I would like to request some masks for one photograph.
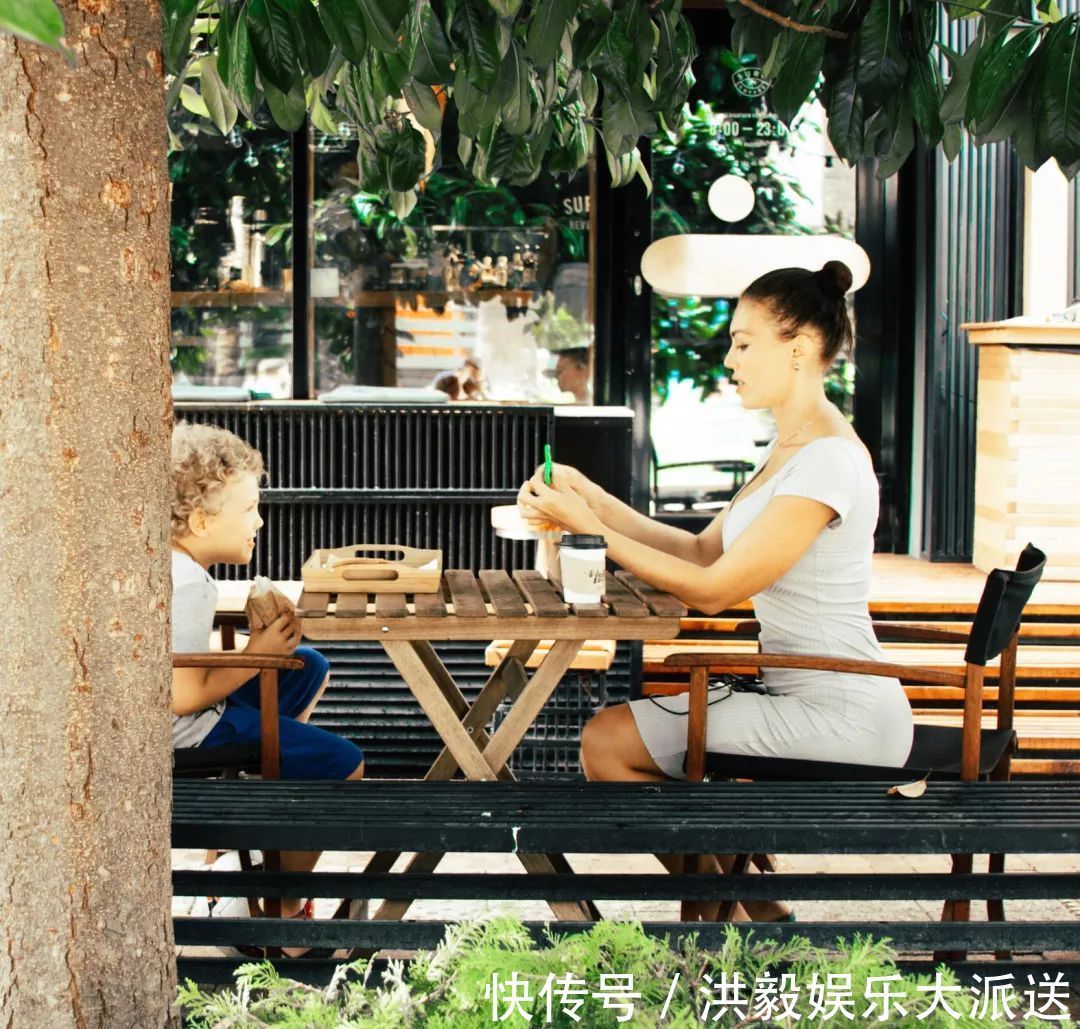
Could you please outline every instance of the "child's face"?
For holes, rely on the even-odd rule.
[[[256,533],[264,523],[258,511],[259,491],[256,475],[246,474],[236,477],[223,486],[217,495],[218,513],[206,515],[203,542],[204,546],[213,551],[214,562],[248,564],[253,556]]]

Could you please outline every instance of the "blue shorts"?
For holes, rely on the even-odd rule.
[[[312,702],[329,670],[329,663],[324,656],[312,648],[298,647],[293,655],[304,660],[304,669],[286,671],[279,674],[279,720],[281,775],[283,779],[345,780],[363,760],[363,752],[351,741],[320,728],[295,720]],[[259,742],[261,737],[259,676],[258,674],[226,698],[224,712],[199,746],[221,746],[233,744]]]

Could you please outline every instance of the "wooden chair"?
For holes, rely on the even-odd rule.
[[[686,770],[689,781],[701,781],[704,777],[782,780],[857,781],[879,780],[896,784],[929,776],[974,781],[979,779],[1008,780],[1017,737],[1013,727],[1017,637],[1023,610],[1046,565],[1044,553],[1030,543],[1021,554],[1015,570],[997,569],[989,573],[969,634],[923,627],[913,628],[904,637],[913,641],[966,642],[965,669],[962,673],[879,662],[820,656],[768,654],[672,654],[664,664],[690,669]],[[965,701],[962,727],[916,725],[911,753],[902,768],[748,756],[709,752],[707,745],[708,680],[710,671],[749,666],[760,668],[797,668],[904,678],[957,689]],[[984,667],[1000,654],[997,729],[982,730]],[[967,921],[970,917],[970,900],[946,901],[943,920]],[[769,863],[760,855],[737,855],[734,873],[745,872],[752,860],[765,871]],[[953,873],[962,874],[972,871],[972,855],[953,855]],[[989,899],[986,904],[990,920],[1005,920],[1002,900]],[[1004,853],[990,855],[990,872],[1004,871]],[[721,911],[721,919],[729,918],[735,902],[729,902]],[[903,627],[890,626],[891,634],[904,633]]]

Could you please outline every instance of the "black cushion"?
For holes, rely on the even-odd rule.
[[[173,777],[203,777],[216,776],[228,769],[250,771],[259,771],[261,760],[261,749],[259,743],[246,743],[212,747],[194,747],[173,749]]]
[[[946,726],[916,725],[911,753],[903,767],[863,765],[713,753],[706,753],[706,771],[712,778],[742,778],[760,780],[874,781],[886,780],[894,784],[928,775],[935,779],[959,779],[962,729]],[[1016,733],[1012,730],[982,730],[979,775],[987,775],[995,768],[1005,754],[1016,747]]]

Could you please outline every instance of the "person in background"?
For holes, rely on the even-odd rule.
[[[574,397],[574,402],[578,404],[590,404],[592,395],[591,352],[589,347],[580,347],[560,351],[555,368],[555,376],[558,387],[561,391],[571,393]]]
[[[487,398],[487,386],[480,362],[478,358],[470,356],[464,360],[463,364],[458,374],[464,398],[474,400],[482,400]]]
[[[439,374],[435,379],[433,383],[433,388],[446,393],[450,400],[455,401],[459,399],[461,392],[461,384],[457,374],[447,371]]]

